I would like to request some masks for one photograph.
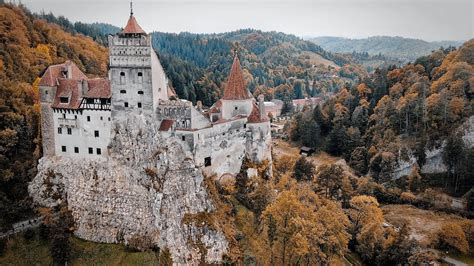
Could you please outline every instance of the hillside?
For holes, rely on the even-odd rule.
[[[437,50],[442,47],[446,48],[450,46],[458,47],[462,42],[454,41],[429,42],[422,40],[399,37],[381,36],[372,37],[361,39],[353,39],[337,37],[322,37],[310,38],[309,40],[321,46],[322,48],[331,52],[344,53],[350,53],[354,52],[362,53],[366,52],[371,55],[378,55],[380,54],[392,58],[402,60],[406,62],[415,60],[416,58],[430,54],[433,50]]]
[[[69,34],[56,25],[37,19],[25,9],[8,5],[0,5],[0,171],[0,230],[6,229],[12,222],[23,218],[30,213],[27,198],[27,183],[35,175],[37,159],[41,156],[41,141],[39,131],[38,76],[50,65],[64,62],[66,60],[72,60],[86,73],[92,76],[105,76],[107,69],[107,49],[84,36]]]

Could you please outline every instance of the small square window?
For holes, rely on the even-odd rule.
[[[66,152],[66,146],[62,146],[62,148],[61,146],[62,152]]]
[[[143,95],[143,91],[138,91],[139,96],[140,95]]]
[[[100,120],[103,120],[103,117],[101,115]]]
[[[128,107],[129,106],[127,101],[126,103],[125,101],[124,106],[124,107]]]
[[[185,141],[185,136],[180,137],[182,138],[182,141]]]
[[[66,114],[63,114],[63,118],[66,118]]]
[[[91,120],[90,116],[87,116],[87,121],[90,122]]]
[[[60,126],[58,129],[58,134],[62,134],[62,128]]]
[[[205,157],[204,161],[204,165],[207,167],[207,166],[211,166],[211,157]]]
[[[108,117],[108,121],[111,121],[111,119],[112,118]]]
[[[72,135],[72,129],[71,128],[67,128],[67,133],[68,135]]]
[[[234,110],[237,110],[239,108],[236,106],[235,105]]]
[[[93,154],[93,148],[91,147],[88,148],[88,153],[91,154]]]
[[[77,119],[77,115],[73,116],[76,118],[74,119]]]
[[[244,128],[246,128],[246,126],[248,125],[244,124]]]
[[[138,102],[137,106],[139,107],[137,108],[142,108],[142,106],[141,102]]]
[[[79,153],[79,148],[78,147],[74,147],[74,151],[75,153]]]
[[[48,95],[48,90],[45,90],[45,94]]]
[[[99,131],[97,130],[94,131],[94,136],[97,137],[99,137]]]
[[[60,103],[68,103],[69,102],[69,98],[67,97],[60,97]]]
[[[122,94],[126,94],[126,90],[120,90],[121,95]]]
[[[101,150],[102,149],[98,148],[96,150],[97,155],[101,155]]]

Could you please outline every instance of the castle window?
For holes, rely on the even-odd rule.
[[[237,110],[239,108],[236,106],[235,105],[234,110]]]
[[[143,95],[144,94],[143,91],[138,91],[139,96],[140,95]]]
[[[207,167],[207,166],[211,166],[211,157],[205,157],[204,161],[204,165]]]
[[[79,153],[79,148],[78,147],[74,147],[74,151],[75,153]]]
[[[91,121],[90,116],[87,116],[87,121],[90,122]]]
[[[60,126],[58,129],[58,134],[62,134],[62,128]]]
[[[102,149],[98,148],[96,150],[97,155],[101,155],[101,150]]]
[[[48,95],[48,90],[45,90],[45,94]]]
[[[72,135],[72,129],[71,128],[67,128],[67,133],[68,135]]]
[[[124,107],[128,107],[129,106],[127,101],[126,103],[125,101],[124,106]]]
[[[91,154],[93,154],[93,148],[91,147],[88,148],[88,153]]]
[[[74,119],[77,119],[77,115],[73,116],[76,118]]]
[[[138,108],[142,108],[142,103],[140,102],[138,102],[137,106],[138,104]]]
[[[124,72],[120,72],[120,84],[125,84],[125,73]]]
[[[69,102],[69,98],[67,97],[60,97],[60,103],[68,103]]]
[[[121,95],[122,94],[125,94],[126,92],[126,90],[120,90]]]
[[[108,121],[111,121],[111,119],[112,118],[108,117]]]
[[[103,117],[101,115],[100,120],[103,120]]]
[[[63,118],[66,118],[66,114],[63,114]]]
[[[138,83],[142,83],[143,79],[143,75],[142,72],[138,72]]]
[[[62,146],[62,148],[61,146],[62,152],[66,152],[66,146]]]
[[[244,124],[244,128],[246,128],[246,126],[248,125]]]
[[[97,130],[94,131],[94,136],[97,137],[99,137],[99,131]]]
[[[182,138],[182,141],[185,141],[185,136],[180,137]]]

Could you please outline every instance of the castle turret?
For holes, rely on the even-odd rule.
[[[240,64],[239,58],[235,56],[230,72],[227,83],[222,100],[222,118],[226,119],[230,119],[238,115],[249,116],[252,110],[254,99],[252,95],[246,87],[246,83],[244,79],[242,70]]]
[[[109,78],[111,82],[112,98],[112,117],[118,120],[126,117],[126,114],[131,112],[152,114],[155,112],[159,99],[168,100],[168,82],[166,76],[157,56],[152,47],[151,36],[146,33],[140,26],[131,11],[128,21],[124,29],[119,33],[113,36],[109,36]]]

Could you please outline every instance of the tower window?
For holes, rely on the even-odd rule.
[[[94,136],[97,137],[99,137],[99,131],[97,130],[94,131]]]
[[[48,95],[48,90],[45,90],[45,94]]]
[[[66,146],[62,146],[62,148],[61,146],[62,152],[66,152]]]
[[[138,72],[138,76],[141,77],[143,76],[142,72]]]
[[[90,122],[91,121],[90,116],[87,116],[87,121]]]
[[[69,102],[69,98],[67,97],[60,97],[60,103],[68,103]]]
[[[126,103],[125,101],[124,106],[124,107],[128,107],[129,106],[127,101]]]
[[[126,92],[126,90],[120,90],[121,95],[122,94],[125,94]]]
[[[88,153],[91,154],[93,154],[93,148],[91,147],[88,148]]]
[[[236,106],[235,105],[234,110],[237,110],[239,108]]]
[[[58,134],[62,134],[62,128],[60,126],[58,129]]]
[[[138,91],[139,96],[140,95],[143,95],[145,93],[142,91]]]
[[[185,136],[183,136],[181,137],[182,141],[185,141]]]
[[[120,72],[120,84],[125,84],[125,73],[124,72]]]
[[[63,114],[63,118],[66,118],[66,114]]]
[[[143,79],[143,75],[142,72],[138,72],[138,83],[142,83]]]
[[[137,106],[138,104],[138,108],[142,108],[142,103],[140,102],[138,102]]]
[[[68,135],[72,135],[72,129],[71,128],[67,128],[67,133]]]
[[[78,147],[74,147],[74,151],[75,153],[79,153],[79,148]]]
[[[101,155],[101,150],[102,149],[98,148],[96,150],[97,155]]]
[[[103,117],[101,115],[100,120],[103,120]]]

